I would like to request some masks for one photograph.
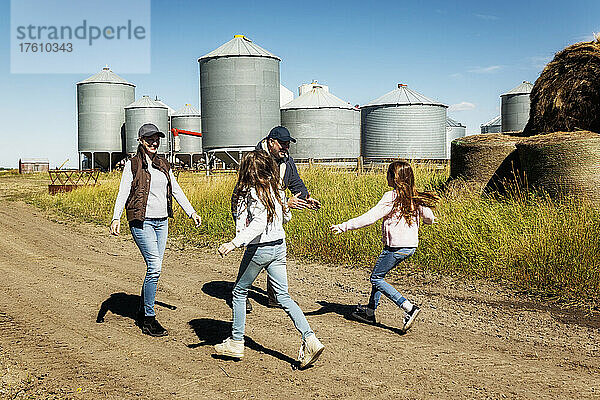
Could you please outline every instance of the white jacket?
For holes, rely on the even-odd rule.
[[[285,232],[283,228],[283,224],[291,220],[291,212],[282,208],[273,194],[273,198],[275,205],[275,212],[272,223],[267,223],[267,211],[265,205],[260,201],[254,188],[244,197],[240,197],[237,204],[236,235],[232,242],[237,247],[274,241],[281,239],[285,239]],[[280,191],[281,198],[285,203],[285,195],[283,191]]]

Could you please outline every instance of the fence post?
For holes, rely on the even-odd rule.
[[[361,156],[360,155],[357,159],[357,175],[361,175],[363,172],[363,157]]]

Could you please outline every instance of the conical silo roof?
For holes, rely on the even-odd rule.
[[[321,86],[316,86],[311,90],[304,93],[297,98],[282,106],[281,109],[304,109],[327,108],[354,109],[355,107],[326,91]]]
[[[408,88],[407,85],[398,84],[398,88],[362,106],[363,107],[386,105],[432,105],[445,107],[449,106],[431,99],[415,91]]]
[[[264,57],[271,58],[281,61],[281,59],[273,54],[252,42],[251,40],[243,35],[234,35],[234,38],[207,54],[199,58],[198,61],[203,59],[223,57],[236,56]]]
[[[162,105],[166,107],[168,111],[168,116],[172,116],[173,113],[175,113],[175,110],[162,101],[156,97],[155,100],[157,102]]]
[[[167,109],[167,106],[162,104],[157,101],[153,100],[148,96],[142,96],[141,98],[125,107],[125,109],[136,108],[162,108]]]
[[[483,124],[480,126],[497,126],[501,125],[501,115],[499,115],[497,116]]]
[[[533,84],[527,81],[523,81],[523,82],[514,88],[507,92],[501,95],[502,96],[508,95],[527,94],[531,93],[533,86]]]
[[[449,127],[466,127],[466,126],[459,122],[448,117],[447,116],[446,122],[446,126]]]
[[[135,87],[135,84],[130,83],[113,72],[112,72],[108,66],[106,66],[99,72],[92,76],[77,83],[77,85],[89,83],[105,83],[120,84],[127,85]]]
[[[172,116],[200,116],[200,112],[194,107],[190,104],[185,104],[184,106],[172,114]]]

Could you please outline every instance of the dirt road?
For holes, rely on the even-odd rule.
[[[0,204],[0,347],[1,398],[162,399],[248,399],[379,398],[383,399],[466,398],[600,398],[600,325],[597,315],[583,316],[517,297],[498,286],[482,283],[471,284],[423,275],[399,278],[393,283],[424,308],[419,321],[407,335],[398,334],[402,313],[386,299],[378,312],[380,326],[364,325],[344,318],[354,303],[366,300],[368,293],[367,273],[362,270],[289,261],[289,278],[292,296],[299,304],[326,349],[316,366],[304,371],[294,369],[300,338],[284,311],[265,308],[265,274],[261,274],[252,293],[254,309],[247,322],[246,357],[238,362],[214,358],[212,346],[229,334],[231,311],[225,301],[242,252],[222,261],[212,249],[184,248],[178,243],[169,242],[157,297],[157,317],[170,330],[167,338],[143,336],[132,320],[144,271],[141,255],[129,237],[109,237],[107,228],[56,220],[26,204],[1,198]],[[95,322],[99,313],[106,312],[104,324]],[[5,196],[9,194],[1,178],[0,189]]]

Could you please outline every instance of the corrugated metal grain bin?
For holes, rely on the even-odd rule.
[[[171,121],[171,127],[177,129],[201,133],[201,116],[199,111],[194,107],[187,103],[186,105],[172,114]],[[198,136],[183,135],[179,135],[179,145],[180,147],[177,153],[193,154],[202,154],[202,137]]]
[[[309,91],[283,106],[281,112],[281,122],[298,142],[290,144],[290,155],[295,158],[302,159],[326,159],[357,158],[360,154],[360,111],[348,103],[338,98],[321,87],[317,85]]]
[[[144,124],[149,123],[156,125],[159,130],[164,133],[166,137],[161,139],[158,153],[165,154],[169,152],[169,138],[170,136],[168,118],[168,111],[167,107],[153,100],[147,96],[143,97],[125,107],[126,127],[126,153],[132,154],[136,152],[139,142],[137,141],[139,128]]]
[[[501,112],[502,132],[522,132],[529,119],[530,107],[530,94],[533,86],[530,82],[524,81],[522,83],[508,92],[501,95]]]
[[[204,151],[222,148],[236,148],[253,146],[275,126],[280,125],[280,75],[279,68],[280,58],[263,49],[242,35],[235,35],[233,39],[199,59],[203,145]]]
[[[97,152],[110,153],[122,153],[125,119],[124,107],[135,101],[135,85],[118,76],[106,66],[102,71],[84,80],[77,83],[78,144],[78,153],[93,153]],[[104,161],[108,162],[108,157],[101,157]]]
[[[481,130],[481,134],[494,133],[499,133],[503,130],[502,129],[501,115],[498,115],[498,116],[485,123],[480,126]]]
[[[448,106],[438,102],[410,89],[405,85],[399,84],[398,88],[361,107],[362,129],[362,153],[364,157],[377,159],[386,158],[428,159],[446,159],[446,111]]]
[[[450,158],[451,150],[451,142],[456,139],[462,137],[466,137],[466,126],[450,118],[447,118],[446,127],[446,140],[447,146],[446,150],[448,159]]]

